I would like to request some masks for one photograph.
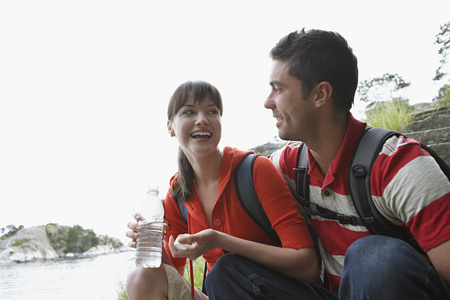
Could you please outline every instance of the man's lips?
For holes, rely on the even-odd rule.
[[[273,115],[273,116],[276,120],[276,126],[278,127],[280,124],[284,119],[282,116],[277,115]]]

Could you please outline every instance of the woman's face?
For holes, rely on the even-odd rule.
[[[187,157],[203,156],[209,154],[214,151],[216,151],[221,138],[221,118],[219,109],[214,103],[208,94],[202,101],[194,102],[194,98],[191,94],[186,102],[173,117],[172,120],[167,123],[169,134],[176,137],[182,149]]]

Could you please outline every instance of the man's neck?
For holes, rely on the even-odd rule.
[[[346,135],[347,125],[348,121],[348,117],[343,118],[333,118],[333,120],[329,122],[324,122],[319,131],[320,135],[310,144],[306,144],[310,150],[323,175],[326,176],[326,175],[331,164],[337,155]]]

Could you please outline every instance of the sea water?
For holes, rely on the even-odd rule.
[[[125,252],[121,253],[102,255],[86,258],[54,260],[3,265],[0,265],[0,300],[58,299],[97,300],[102,299],[117,300],[119,292],[123,289],[128,273],[134,268],[134,252]]]

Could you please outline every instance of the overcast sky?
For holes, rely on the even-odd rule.
[[[166,111],[168,99],[175,88],[184,81],[200,79],[208,81],[220,89],[224,101],[223,134],[221,146],[231,145],[244,150],[271,140],[277,133],[271,113],[262,106],[269,91],[268,79],[271,63],[268,53],[281,37],[302,27],[337,31],[347,39],[359,61],[360,81],[390,73],[397,73],[412,84],[406,95],[412,103],[431,102],[440,86],[432,81],[440,58],[434,40],[442,25],[450,20],[450,1],[279,1],[105,1],[44,1],[0,1],[0,228],[9,224],[31,226],[53,222],[71,226],[77,224],[96,232],[122,238],[136,202],[142,199],[149,184],[160,185],[161,196],[165,195],[170,177],[176,172],[177,142],[166,133]],[[352,113],[361,118],[364,105],[357,101]]]

